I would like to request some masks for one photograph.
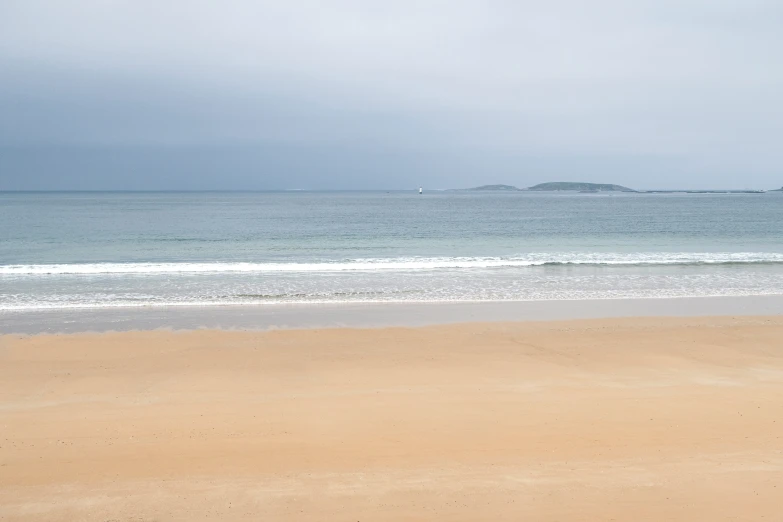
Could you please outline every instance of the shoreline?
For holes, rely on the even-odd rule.
[[[783,380],[783,316],[618,318],[540,322],[455,324],[409,328],[249,331],[152,331],[0,337],[0,518],[23,521],[121,520],[218,521],[287,520],[463,521],[468,520],[590,520],[688,521],[770,520],[780,515],[783,478]]]
[[[290,330],[346,327],[357,328],[409,327],[478,322],[514,322],[645,317],[758,316],[783,315],[783,295],[753,296],[571,300],[533,301],[363,303],[341,303],[204,306],[94,308],[0,312],[0,334],[38,334],[151,330],[165,329],[182,330],[208,329],[213,330]]]

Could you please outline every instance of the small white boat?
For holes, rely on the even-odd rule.
[[[423,189],[424,188],[420,187],[418,193],[419,191],[420,196],[423,192]]]

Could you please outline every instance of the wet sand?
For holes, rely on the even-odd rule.
[[[0,332],[32,334],[149,330],[168,328],[180,330],[212,329],[221,330],[246,330],[334,328],[361,328],[404,327],[483,322],[518,322],[633,317],[764,316],[783,315],[783,295],[740,296],[671,298],[558,300],[546,301],[428,302],[367,303],[299,303],[233,306],[155,306],[9,311],[0,311]]]
[[[311,520],[382,521],[419,520],[559,520],[777,520],[783,512],[783,317],[744,317],[607,319],[532,323],[482,323],[412,328],[305,330],[257,332],[164,331],[0,337],[0,520],[72,521]]]

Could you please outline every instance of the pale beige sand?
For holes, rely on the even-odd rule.
[[[409,329],[248,332],[157,332],[0,338],[0,516],[2,520],[80,521],[309,520],[342,521],[458,520],[463,521],[646,521],[783,520],[783,317],[782,318],[638,319],[515,324],[477,324]]]

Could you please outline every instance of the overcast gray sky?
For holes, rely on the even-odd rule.
[[[556,180],[618,183],[638,188],[778,188],[783,182],[783,3],[779,0],[559,0],[538,1],[462,0],[277,0],[167,1],[137,0],[1,0],[0,5],[0,189],[239,189],[448,188],[500,182],[522,186]]]

